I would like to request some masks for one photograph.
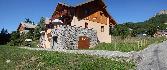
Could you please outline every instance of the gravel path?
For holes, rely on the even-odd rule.
[[[129,53],[125,52],[114,51],[100,50],[60,50],[52,49],[38,48],[34,48],[24,47],[20,47],[22,48],[32,50],[40,50],[53,51],[61,52],[68,53],[80,54],[93,55],[101,57],[112,58],[114,57],[119,58],[132,58],[133,56],[133,52],[127,52]]]
[[[139,59],[138,58],[139,62],[138,60],[137,70],[167,70],[167,41],[164,42],[159,44],[155,44],[151,45],[147,48],[137,53],[140,53],[137,55]]]

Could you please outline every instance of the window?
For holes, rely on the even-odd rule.
[[[104,32],[104,26],[101,26],[101,32]]]
[[[94,20],[98,18],[96,17],[93,18]]]
[[[89,23],[85,22],[85,28],[88,28],[88,24]]]

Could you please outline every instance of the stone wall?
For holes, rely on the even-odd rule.
[[[95,47],[98,43],[97,32],[95,30],[91,29],[78,27],[72,26],[67,26],[63,25],[65,26],[60,25],[58,28],[52,29],[51,33],[51,37],[52,35],[50,46],[51,44],[51,48],[56,49],[78,49],[78,45],[79,37],[81,36],[85,36],[90,38],[90,46],[89,48]]]

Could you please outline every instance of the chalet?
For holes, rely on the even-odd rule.
[[[109,43],[111,42],[111,36],[109,34],[109,28],[115,25],[116,23],[109,13],[108,13],[106,9],[106,5],[104,4],[103,0],[92,0],[87,2],[74,7],[59,3],[56,8],[52,16],[52,20],[56,19],[54,18],[59,18],[59,17],[63,16],[65,17],[61,17],[65,19],[63,20],[65,24],[72,25],[72,26],[75,25],[79,27],[80,26],[82,26],[84,28],[92,28],[96,30],[97,30],[97,35],[100,42],[104,42]]]
[[[17,30],[21,33],[26,33],[30,31],[28,30],[34,30],[36,26],[37,25],[35,25],[31,23],[20,22],[22,23],[19,24],[19,26]]]
[[[111,17],[111,15],[107,12],[105,2],[104,4],[103,0],[92,0],[85,3],[83,3],[77,6],[70,6],[62,3],[58,3],[58,4],[50,19],[49,19],[45,21],[46,27],[45,32],[41,33],[43,34],[43,38],[42,38],[45,42],[41,41],[42,45],[45,45],[46,48],[50,48],[51,44],[53,49],[53,36],[54,34],[52,34],[54,29],[59,29],[63,31],[64,29],[65,31],[64,26],[71,26],[68,28],[69,27],[65,27],[66,29],[70,31],[74,31],[73,33],[69,32],[69,34],[79,34],[75,36],[78,37],[75,41],[78,41],[76,45],[78,44],[78,46],[76,47],[75,45],[75,48],[80,48],[79,47],[80,42],[82,42],[82,44],[87,44],[86,42],[87,41],[83,42],[79,40],[88,40],[89,44],[87,45],[91,47],[91,45],[94,46],[97,42],[101,42],[110,43],[111,41],[111,36],[109,33],[110,30],[109,29],[114,27],[116,24],[115,20]],[[59,38],[57,34],[57,36],[55,35],[57,39],[58,38]],[[78,28],[72,28],[74,27],[80,27]],[[59,41],[59,40],[56,40],[56,42]],[[53,32],[56,33],[57,31]],[[76,32],[79,31],[81,32]],[[88,34],[90,35],[85,35]],[[54,45],[56,44],[55,42]],[[85,30],[85,34],[84,32]],[[97,37],[97,41],[96,39]],[[59,39],[61,40],[63,39]],[[71,44],[73,44],[72,42]]]

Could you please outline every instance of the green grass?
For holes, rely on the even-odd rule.
[[[118,61],[111,59],[104,58],[100,57],[94,56],[71,54],[60,53],[56,52],[40,51],[35,51],[23,49],[15,47],[5,46],[0,46],[0,70],[38,70],[36,69],[45,70],[80,70],[124,70],[135,69],[135,64],[131,61],[127,62],[123,60],[118,60]],[[8,61],[10,62],[7,62]]]
[[[39,42],[37,39],[36,41],[32,41],[31,44],[32,49],[33,48],[37,48],[37,46]]]
[[[101,43],[99,44],[94,48],[89,49],[92,50],[103,50],[116,51],[128,52],[138,50],[137,44],[133,43]]]
[[[128,52],[133,51],[137,51],[142,50],[147,47],[148,47],[148,45],[155,43],[159,43],[167,39],[163,37],[159,37],[155,38],[151,37],[149,38],[142,38],[144,39],[140,38],[128,39],[123,40],[117,39],[119,40],[116,39],[112,41],[114,42],[110,43],[102,43],[98,44],[95,48],[91,48],[90,50],[102,50],[117,51]]]

